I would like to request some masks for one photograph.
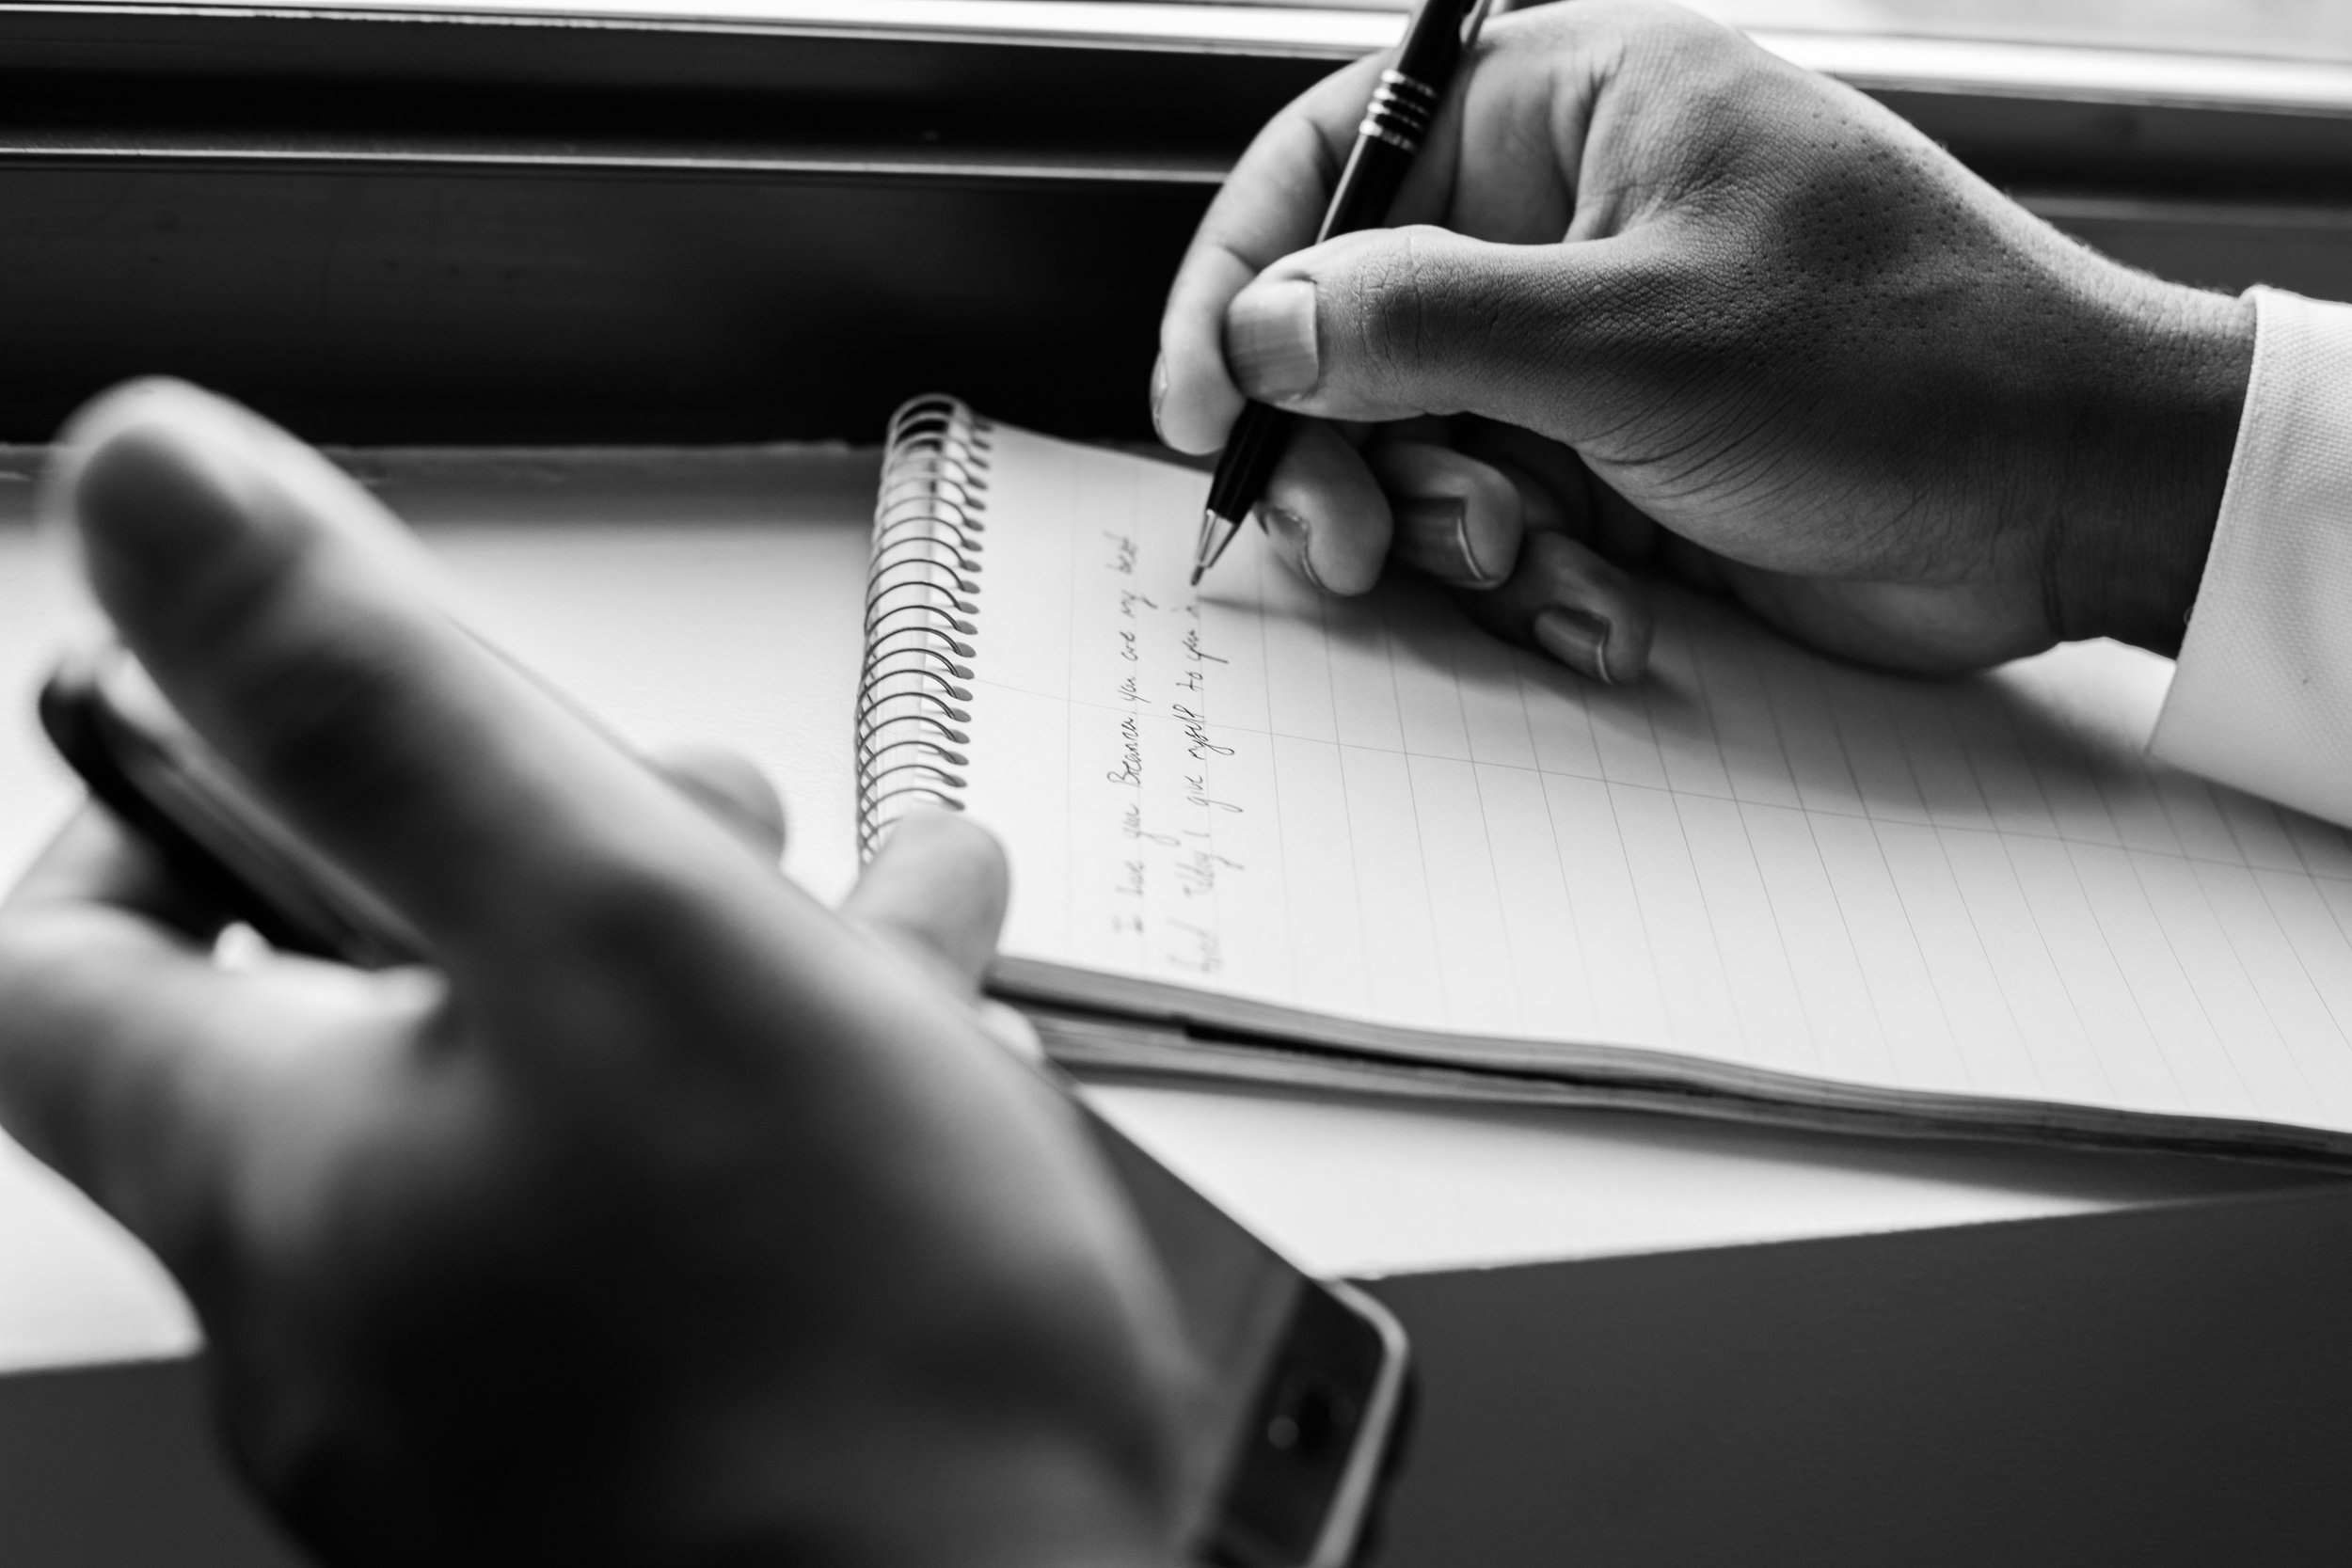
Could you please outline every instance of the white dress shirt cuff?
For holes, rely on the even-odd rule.
[[[2217,524],[2175,673],[2149,747],[2154,757],[2338,823],[2352,825],[2352,306],[2317,302],[2263,287],[2249,292],[2257,310],[2257,334],[2250,383]]]

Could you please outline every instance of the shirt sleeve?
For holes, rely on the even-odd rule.
[[[2352,308],[2261,288],[2250,291],[2258,321],[2251,378],[2217,524],[2173,678],[2149,746],[2161,760],[2338,823],[2352,826]]]

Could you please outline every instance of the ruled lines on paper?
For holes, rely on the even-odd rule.
[[[1477,632],[1437,590],[1398,582],[1356,602],[1322,598],[1246,534],[1195,600],[1183,585],[1201,476],[1009,433],[1001,448],[974,723],[973,806],[1011,846],[1017,888],[1007,950],[1327,1013],[1443,1032],[1670,1049],[1752,1068],[1884,1086],[2352,1128],[2352,846],[2343,832],[2148,762],[2138,752],[2166,681],[2163,661],[2109,644],[2076,645],[1968,681],[1887,678],[1805,654],[1720,601],[1662,590],[1653,674],[1633,688],[1603,688]]]

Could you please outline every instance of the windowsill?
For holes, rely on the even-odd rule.
[[[432,20],[472,25],[542,25],[889,36],[1344,58],[1391,43],[1403,25],[1398,8],[1349,4],[1301,6],[1231,0],[310,0],[260,7],[244,0],[182,0],[153,4],[89,6],[92,10]],[[1749,30],[1757,42],[1794,62],[1867,88],[1977,93],[2066,101],[2352,115],[2352,63],[2163,50],[1776,27]]]

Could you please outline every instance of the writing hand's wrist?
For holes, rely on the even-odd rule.
[[[2050,556],[2049,594],[2053,623],[2064,638],[2109,637],[2169,655],[2178,652],[2216,526],[2244,410],[2253,355],[2254,315],[2249,301],[2136,277],[2120,293],[2111,350],[2090,396],[2095,405],[2058,421],[2082,447],[2070,463],[2062,516]]]

